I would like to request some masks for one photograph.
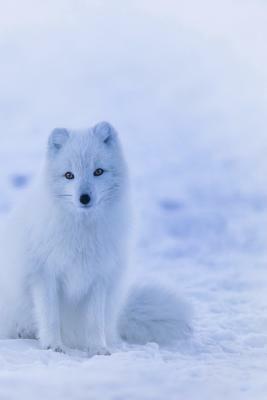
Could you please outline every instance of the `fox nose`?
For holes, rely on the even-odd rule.
[[[87,194],[83,194],[80,196],[80,200],[81,204],[86,205],[88,205],[90,201],[91,200],[89,195]]]

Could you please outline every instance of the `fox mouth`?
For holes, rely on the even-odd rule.
[[[94,206],[91,204],[87,204],[89,205],[79,205],[78,208],[79,211],[84,212],[89,210]]]

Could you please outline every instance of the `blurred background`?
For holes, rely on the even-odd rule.
[[[250,372],[251,359],[258,368],[257,377],[261,376],[267,349],[266,253],[267,199],[267,133],[266,129],[267,71],[267,3],[263,0],[127,0],[55,0],[0,1],[0,212],[2,216],[13,207],[38,169],[45,150],[47,136],[54,127],[87,127],[101,120],[109,120],[119,131],[131,172],[136,235],[135,268],[164,280],[168,278],[186,294],[197,310],[196,317],[197,351],[214,352],[217,358],[226,353],[242,358],[242,366]],[[211,386],[214,372],[212,361],[209,370]],[[236,376],[227,362],[223,361],[230,375]]]
[[[196,1],[192,0],[138,0],[132,1],[72,0],[22,1],[1,1],[0,30],[0,133],[1,137],[0,156],[0,211],[7,211],[16,201],[19,191],[38,170],[48,134],[55,126],[87,127],[102,119],[111,121],[120,132],[132,173],[134,203],[142,221],[140,232],[142,243],[149,234],[153,223],[153,232],[168,241],[166,251],[172,253],[187,253],[188,246],[197,253],[213,246],[222,248],[236,246],[244,250],[259,249],[265,239],[263,232],[252,228],[266,207],[266,108],[267,56],[266,48],[267,4],[261,0]],[[159,223],[157,213],[161,215]]]

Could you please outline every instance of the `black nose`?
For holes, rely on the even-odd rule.
[[[80,197],[80,202],[84,205],[85,205],[89,204],[90,200],[90,196],[87,194],[82,194]]]

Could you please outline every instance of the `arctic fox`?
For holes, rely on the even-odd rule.
[[[33,188],[28,193],[22,205],[10,217],[2,238],[0,273],[0,338],[38,338],[43,349],[65,352],[68,347],[86,350],[91,355],[108,355],[112,347],[122,339],[132,343],[157,342],[161,344],[168,344],[186,335],[189,328],[185,309],[173,295],[164,289],[152,286],[135,288],[122,305],[124,287],[123,280],[127,265],[128,230],[130,225],[129,216],[127,168],[116,131],[108,122],[102,122],[90,129],[78,131],[56,128],[49,137],[45,162]]]

